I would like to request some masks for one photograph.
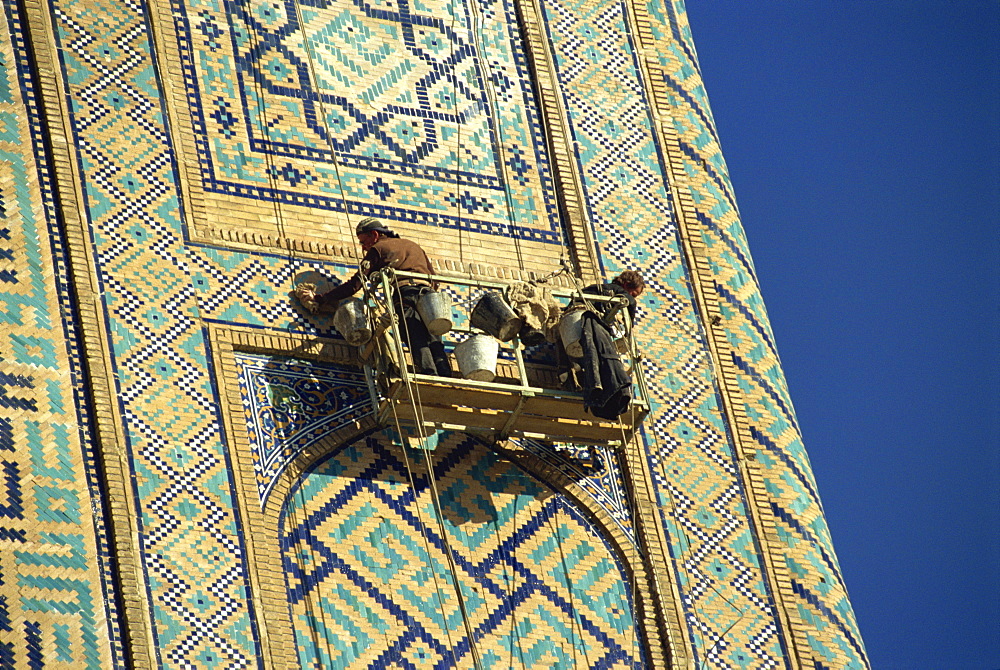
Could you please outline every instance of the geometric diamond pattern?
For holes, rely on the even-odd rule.
[[[205,189],[237,198],[306,204],[402,220],[555,243],[560,239],[548,161],[512,2],[329,2],[271,3],[190,1],[171,5],[194,125],[195,160]],[[148,8],[137,3],[54,1],[52,7],[80,191],[87,204],[96,282],[105,312],[115,397],[131,471],[145,603],[163,667],[250,667],[260,655],[241,528],[203,322],[282,328],[304,335],[332,335],[328,321],[302,319],[287,300],[288,287],[303,271],[349,272],[316,262],[188,244],[174,147],[154,62]],[[416,479],[411,486],[400,449],[378,435],[345,447],[311,469],[287,502],[280,538],[301,661],[370,667],[468,666],[472,648],[457,609],[458,588],[468,609],[477,652],[488,667],[640,667],[643,663],[626,580],[612,552],[570,503],[472,440],[451,434],[430,456],[441,491],[441,515],[430,502],[428,464],[412,453]],[[608,1],[547,0],[543,4],[562,103],[567,110],[586,209],[607,276],[636,265],[648,279],[636,326],[653,405],[643,436],[693,662],[711,668],[784,668],[783,636],[730,436],[722,419],[717,382],[680,247],[625,6]],[[107,552],[100,528],[87,527],[95,502],[81,486],[90,473],[77,428],[73,346],[55,294],[69,300],[63,270],[29,242],[6,244],[16,225],[44,240],[42,209],[55,210],[51,192],[28,182],[29,164],[6,137],[5,179],[0,187],[0,320],[25,328],[4,341],[0,404],[21,414],[0,417],[2,541],[15,548],[0,554],[0,589],[13,583],[42,595],[0,599],[0,665],[40,666],[51,659],[82,667],[119,654],[120,637],[110,597],[96,598]],[[680,5],[652,0],[647,7],[659,39],[665,86],[713,272],[733,365],[791,576],[790,601],[824,634],[808,642],[816,667],[867,667],[778,360]],[[336,387],[352,397],[302,402],[315,366],[242,360],[257,458],[258,491],[263,501],[283,466],[321,431],[322,408],[361,409],[362,386],[341,369]],[[632,536],[625,483],[607,451],[603,473],[582,472],[573,455],[528,442],[523,446],[576,481]],[[19,80],[25,101],[0,100],[19,109],[37,107],[22,63],[15,73],[6,58],[0,95],[9,95]],[[444,135],[461,133],[466,154],[451,154]],[[55,566],[80,573],[73,581],[49,574]],[[277,403],[282,416],[251,413]],[[333,173],[331,143],[344,174]],[[92,636],[112,638],[110,652]]]
[[[476,4],[446,0],[330,0],[263,4],[246,0],[222,3],[195,0],[177,5],[176,26],[184,61],[201,176],[205,191],[411,221],[418,210],[421,223],[559,243],[559,222],[544,143],[537,141],[538,111],[519,37],[514,6],[509,0],[477,0]],[[520,213],[515,223],[509,217],[508,198]]]
[[[399,445],[373,436],[340,449],[304,475],[288,498],[280,536],[297,643],[302,667],[378,668],[397,667],[471,668],[474,646],[484,668],[644,668],[627,579],[609,547],[567,500],[472,439],[450,433],[432,454],[430,463],[416,450],[409,451],[409,470]],[[456,592],[456,578],[474,640],[471,645]],[[433,469],[440,504],[435,503],[429,468]],[[450,550],[455,571],[448,566]]]
[[[175,179],[173,155],[151,54],[151,41],[143,6],[119,2],[53,3],[55,37],[64,64],[63,83],[73,103],[69,130],[79,161],[80,183],[95,251],[97,289],[104,300],[117,405],[133,470],[131,482],[138,505],[136,513],[141,569],[149,590],[143,594],[160,647],[158,662],[171,668],[203,664],[224,668],[247,668],[256,657],[241,536],[237,530],[231,476],[225,454],[204,339],[181,225],[180,194]],[[191,595],[199,588],[211,594],[211,600],[200,604]]]

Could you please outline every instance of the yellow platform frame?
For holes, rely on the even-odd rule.
[[[523,356],[523,348],[516,338],[510,343],[501,343],[501,347],[512,352],[516,367],[516,378],[507,377],[500,381],[486,382],[413,373],[406,364],[400,364],[398,375],[386,376],[377,384],[372,383],[376,416],[382,425],[393,426],[398,421],[400,426],[424,434],[434,429],[455,430],[477,434],[493,441],[501,441],[511,438],[526,438],[550,442],[620,446],[629,441],[649,412],[648,394],[627,314],[623,312],[626,329],[627,352],[623,356],[632,362],[633,398],[629,410],[614,421],[598,418],[584,411],[583,394],[528,384],[529,374]],[[382,300],[386,305],[396,279],[413,278],[427,279],[441,286],[455,285],[477,289],[504,291],[507,285],[493,282],[387,270],[378,274],[369,293],[369,300]],[[567,303],[580,294],[564,289],[552,289],[553,296]],[[394,339],[399,362],[408,360],[400,336]],[[595,303],[615,300],[609,297],[586,294],[586,300]],[[395,313],[389,309],[393,321],[389,331],[397,335],[400,329]],[[450,332],[474,332],[468,326],[457,326]],[[375,369],[368,365],[368,370],[374,381]]]

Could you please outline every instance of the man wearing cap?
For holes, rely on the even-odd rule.
[[[300,300],[308,307],[313,299],[315,304],[314,310],[334,311],[341,300],[355,294],[362,288],[364,279],[371,273],[389,267],[397,270],[428,274],[433,274],[433,266],[423,249],[413,241],[402,238],[376,218],[369,217],[362,220],[356,227],[357,237],[365,253],[361,263],[361,269],[345,282],[321,295],[297,294]],[[453,373],[450,361],[440,340],[431,336],[416,310],[416,304],[421,294],[431,288],[431,282],[422,279],[407,278],[398,280],[398,288],[393,303],[404,330],[404,340],[409,344],[418,373],[451,377]]]

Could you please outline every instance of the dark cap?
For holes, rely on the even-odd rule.
[[[375,231],[382,232],[392,232],[380,220],[373,217],[367,217],[359,222],[356,227],[356,235],[360,235],[363,233]]]

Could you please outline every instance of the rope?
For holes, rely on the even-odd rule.
[[[299,0],[293,0],[292,4],[294,8],[297,22],[302,34],[303,45],[307,61],[307,66],[310,76],[316,87],[315,98],[319,108],[321,120],[321,126],[325,135],[330,152],[341,200],[345,218],[348,225],[348,239],[354,240],[350,246],[352,258],[358,264],[360,256],[357,250],[358,243],[354,235],[349,208],[337,157],[337,152],[333,138],[327,123],[327,117],[322,94],[319,90],[319,82],[316,71],[311,41],[306,32],[306,25],[304,21]]]
[[[464,253],[464,239],[462,223],[461,190],[462,150],[462,130],[464,124],[460,116],[458,104],[458,78],[456,70],[455,51],[456,0],[451,1],[451,23],[449,28],[451,47],[449,61],[451,66],[452,104],[454,118],[456,126],[456,136],[457,140],[455,182],[456,186],[455,201],[458,221],[459,255],[460,266],[465,268]],[[469,272],[471,278],[471,268]]]
[[[483,21],[477,0],[469,0],[469,5],[473,18],[472,36],[476,47],[476,53],[485,58],[486,76],[483,87],[492,112],[498,120],[496,138],[492,142],[495,151],[500,158],[505,206],[507,215],[509,236],[513,239],[518,263],[518,267],[522,274],[526,273],[520,238],[517,231],[513,202],[507,180],[503,175],[503,166],[507,165],[507,156],[503,140],[503,124],[500,120],[500,109],[493,83],[493,70],[482,41],[482,31]]]
[[[434,472],[434,459],[429,449],[424,451],[424,456],[427,460],[427,473],[430,481],[435,513],[437,517],[438,527],[448,560],[448,568],[451,572],[452,580],[455,584],[455,591],[458,601],[458,607],[462,614],[462,623],[469,641],[469,647],[476,670],[482,670],[482,661],[479,656],[475,633],[469,620],[469,614],[458,578],[458,569],[447,531],[444,526],[441,498],[437,485],[437,478]],[[409,375],[402,375],[405,380],[418,433],[422,437],[425,420],[423,403],[420,399],[420,386],[412,383]],[[392,278],[395,294],[402,308],[402,295],[399,291],[399,280],[394,272]],[[406,333],[406,341],[410,342],[409,326],[404,317],[402,326]],[[393,416],[398,426],[399,418],[396,412],[396,404],[392,403]],[[399,317],[393,309],[392,319]],[[410,353],[411,358],[414,354],[412,347]],[[400,366],[405,365],[405,361],[400,361]]]
[[[442,626],[448,639],[449,648],[452,654],[453,662],[456,666],[458,662],[455,653],[455,646],[447,619],[447,612],[444,604],[443,595],[438,578],[433,566],[431,550],[427,530],[420,508],[418,492],[402,429],[394,404],[392,408],[395,427],[400,439],[400,447],[403,454],[404,465],[414,498],[415,508],[428,563],[428,567],[431,572],[442,618]]]
[[[277,193],[277,176],[273,156],[270,150],[272,141],[269,124],[266,116],[265,89],[259,67],[255,69],[252,79],[254,90],[258,100],[257,121],[266,139],[267,147],[263,153],[267,171],[268,184],[275,195],[271,200],[275,215],[279,236],[285,238],[285,226],[283,213]],[[260,44],[257,33],[253,27],[244,6],[240,13],[254,53],[260,54]]]
[[[482,670],[482,665],[464,598],[461,589],[457,567],[447,532],[444,526],[442,508],[434,470],[433,458],[430,450],[425,450],[425,455],[428,465],[428,472],[432,493],[432,497],[440,533],[444,545],[448,564],[455,587],[458,602],[470,648],[476,670]],[[425,417],[422,403],[419,396],[419,386],[412,383],[409,375],[402,375],[407,388],[416,423],[418,434],[423,432]],[[401,300],[397,276],[392,273],[393,289],[397,298]],[[391,403],[394,420],[399,428],[399,421],[395,403]],[[402,327],[406,335],[406,341],[410,342],[408,326],[404,317]],[[396,322],[399,316],[391,309],[391,318]],[[405,361],[400,360],[400,366],[405,365]],[[411,348],[411,358],[413,353]],[[403,447],[405,453],[405,443]]]
[[[631,550],[629,558],[633,567],[631,571],[631,585],[633,597],[637,596],[638,582],[635,567],[639,560],[639,527],[640,521],[638,503],[634,494],[628,495],[628,503],[634,529],[635,541],[631,546]],[[629,408],[631,419],[632,433],[630,437],[626,436],[625,429],[620,417],[618,417],[618,426],[622,436],[623,451],[626,457],[626,466],[628,462],[628,448],[632,449],[631,458],[636,461],[642,457],[642,451],[636,428],[637,422],[637,411],[636,404],[632,401]],[[626,315],[626,334],[629,354],[632,359],[632,369],[638,370],[642,358],[636,349],[633,334],[633,325]],[[636,632],[637,620],[631,631],[630,646],[636,650],[637,658],[641,657],[641,650]],[[637,616],[633,610],[633,617]]]
[[[464,597],[458,579],[458,572],[450,542],[443,521],[442,511],[431,452],[427,450],[426,456],[436,511],[438,519],[439,528],[446,551],[449,566],[455,586],[457,597],[473,660],[474,667],[478,670],[482,670],[483,665],[479,654],[474,632],[472,628]]]

